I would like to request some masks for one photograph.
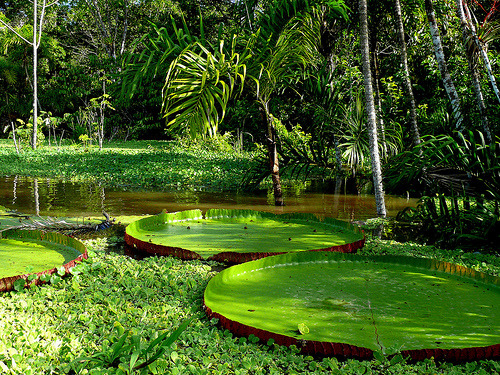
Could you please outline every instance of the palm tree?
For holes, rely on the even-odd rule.
[[[415,146],[421,143],[420,134],[417,122],[416,105],[409,73],[407,53],[402,13],[401,9],[400,0],[395,0],[395,11],[396,15],[397,31],[399,38],[400,42],[401,56],[401,61],[403,70],[404,78],[403,80],[410,104],[410,119],[411,127],[413,134],[413,142]]]
[[[487,55],[485,46],[490,42],[498,38],[500,34],[500,22],[497,20],[493,21],[489,21],[489,15],[494,13],[490,11],[483,22],[478,32],[471,18],[471,13],[467,5],[467,3],[463,2],[466,22],[472,35],[472,42],[475,46],[473,55],[475,54],[479,54],[484,64],[492,87],[498,101],[500,102],[500,93],[496,84],[496,80],[492,70],[491,64]],[[497,5],[495,2],[492,7],[493,11]]]
[[[192,135],[196,134],[213,136],[217,130],[217,126],[223,118],[228,100],[236,92],[235,86],[239,84],[241,93],[244,84],[251,88],[261,109],[263,121],[267,129],[267,149],[276,206],[283,205],[274,120],[269,104],[277,89],[285,85],[291,77],[297,77],[296,71],[315,61],[320,33],[320,25],[317,8],[311,7],[302,15],[296,15],[286,22],[274,33],[268,29],[259,29],[248,37],[234,36],[228,44],[220,41],[218,50],[210,50],[199,43],[195,43],[183,51],[171,64],[164,88],[164,114],[169,120],[168,125],[175,127],[188,127]],[[338,4],[339,11],[346,9],[342,1],[333,4]],[[280,22],[269,22],[270,26]]]
[[[378,146],[377,127],[376,112],[373,94],[372,79],[370,68],[369,45],[367,5],[367,0],[359,0],[360,32],[360,43],[361,49],[363,70],[365,93],[365,104],[367,119],[371,162],[377,214],[382,217],[386,217],[386,211],[381,168],[380,158]]]

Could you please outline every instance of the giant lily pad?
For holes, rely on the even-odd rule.
[[[375,350],[390,355],[399,352],[416,360],[433,357],[441,360],[456,361],[500,358],[500,279],[457,265],[428,259],[388,256],[365,256],[327,252],[303,252],[276,256],[234,266],[222,271],[209,282],[204,294],[205,309],[210,317],[218,318],[222,326],[238,335],[247,336],[252,334],[265,341],[272,339],[280,345],[296,345],[306,353],[365,359],[371,359]]]
[[[286,214],[282,215],[246,210],[211,209],[204,216],[200,210],[183,211],[175,213],[165,213],[141,219],[130,224],[126,229],[125,239],[128,244],[140,250],[159,255],[172,255],[187,259],[208,259],[232,263],[239,263],[281,253],[311,250],[324,250],[346,252],[354,252],[364,245],[364,234],[360,229],[346,222],[328,218],[321,220],[310,214]]]
[[[86,249],[82,243],[72,238],[59,233],[45,232],[34,230],[21,230],[12,229],[0,231],[0,292],[7,291],[13,289],[14,282],[19,279],[30,280],[36,284],[41,284],[40,279],[32,280],[29,276],[33,274],[40,276],[44,274],[50,275],[56,272],[58,267],[64,267],[66,272],[78,262],[88,257]]]

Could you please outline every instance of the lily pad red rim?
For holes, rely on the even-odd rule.
[[[66,271],[65,275],[69,274],[70,269],[79,263],[88,258],[87,250],[84,244],[74,238],[55,232],[46,232],[38,230],[9,229],[0,232],[0,238],[23,239],[23,238],[48,241],[69,246],[76,250],[81,254],[74,259],[62,265]],[[56,273],[58,266],[50,269],[34,273],[30,273],[0,278],[0,292],[6,292],[14,289],[14,284],[16,280],[23,279],[26,281],[26,287],[43,284],[44,282],[40,280],[40,276],[45,275],[51,275]],[[35,274],[39,277],[31,281],[27,280],[29,276]]]
[[[375,357],[372,349],[347,343],[303,340],[250,326],[228,318],[207,306],[204,294],[203,308],[209,319],[217,319],[220,327],[228,330],[239,337],[248,337],[252,334],[263,343],[273,340],[276,344],[289,347],[293,345],[297,347],[301,353],[323,357],[336,357],[340,359],[346,359],[351,358],[361,360],[371,360]],[[400,354],[409,361],[416,362],[432,358],[437,361],[456,363],[484,360],[500,360],[500,343],[479,347],[455,348],[448,349],[442,348],[403,350]],[[500,277],[493,276],[459,265],[434,259],[420,258],[411,258],[414,263],[429,269],[472,278],[480,282],[487,282],[497,286],[500,286]],[[400,256],[368,256],[343,253],[338,256],[357,258],[389,258],[391,262],[397,262],[401,259],[410,257]],[[272,258],[293,257],[294,261],[305,254],[295,253],[290,253],[284,255],[258,260],[251,263],[272,261]],[[230,271],[237,265],[224,270],[213,278],[220,277],[224,271]],[[266,268],[265,264],[262,268]],[[399,353],[395,353],[391,357]]]
[[[127,245],[138,251],[153,255],[168,256],[173,256],[185,260],[204,259],[201,255],[194,251],[184,248],[170,246],[163,244],[157,244],[145,241],[135,237],[133,233],[136,225],[145,224],[165,223],[171,221],[186,221],[204,219],[204,218],[211,219],[238,217],[249,215],[255,215],[265,218],[276,218],[284,221],[297,219],[308,220],[314,220],[318,222],[334,225],[351,231],[360,235],[360,239],[356,241],[352,242],[324,248],[305,250],[306,251],[329,251],[347,253],[354,253],[364,246],[366,238],[364,232],[357,226],[350,223],[328,217],[321,220],[316,216],[312,214],[291,213],[289,214],[277,214],[265,212],[249,210],[229,209],[210,209],[205,215],[199,210],[190,210],[171,213],[164,212],[160,214],[140,219],[128,225],[125,234],[125,241]],[[256,252],[245,252],[223,251],[214,255],[210,256],[207,260],[215,261],[228,264],[238,264],[260,259],[276,255],[285,254],[288,252],[274,252],[270,251]]]

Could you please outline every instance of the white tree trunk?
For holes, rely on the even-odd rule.
[[[386,210],[384,193],[382,181],[382,176],[379,151],[378,149],[377,126],[375,107],[373,95],[372,82],[370,67],[368,30],[367,7],[367,0],[359,0],[360,26],[360,43],[361,49],[363,70],[366,108],[371,162],[376,203],[377,215],[382,217],[386,217]]]
[[[481,119],[481,122],[483,130],[489,143],[492,143],[492,139],[491,132],[489,127],[488,120],[486,113],[486,107],[484,101],[479,78],[474,62],[473,56],[469,56],[467,45],[468,35],[470,30],[468,29],[463,7],[463,0],[456,0],[457,6],[458,15],[462,28],[463,39],[464,49],[466,52],[469,70],[471,77],[476,98],[476,100]]]
[[[486,52],[481,43],[478,36],[474,25],[471,19],[471,15],[468,7],[466,3],[463,3],[465,11],[467,18],[466,20],[472,33],[473,39],[479,50],[482,59],[487,71],[488,76],[494,92],[500,104],[500,95],[499,90],[496,84],[496,80],[493,74],[490,62]]]
[[[32,44],[33,48],[33,120],[32,149],[36,151],[37,144],[37,140],[38,122],[37,124],[38,116],[38,111],[37,102],[38,98],[37,87],[37,62],[38,58],[37,53],[38,49],[37,26],[38,21],[37,6],[38,8],[37,0],[33,0],[33,40]]]
[[[463,116],[461,110],[461,106],[459,97],[448,70],[447,67],[441,41],[440,35],[435,16],[432,0],[425,0],[425,8],[428,20],[436,58],[441,75],[442,81],[452,106],[453,116],[454,116],[457,130],[462,131],[463,129]]]
[[[397,28],[398,33],[400,41],[401,53],[401,60],[403,69],[404,77],[404,83],[410,104],[410,122],[411,128],[413,135],[413,142],[415,146],[421,143],[420,134],[418,126],[417,121],[416,105],[411,83],[408,65],[406,44],[405,40],[402,13],[401,9],[400,0],[395,0],[395,5]]]
[[[38,117],[38,77],[37,73],[38,55],[38,50],[42,33],[44,15],[47,7],[56,4],[60,0],[56,0],[52,3],[48,5],[46,4],[46,0],[43,0],[42,9],[39,21],[38,19],[38,0],[33,0],[33,38],[31,42],[21,35],[12,27],[0,19],[0,23],[7,27],[10,31],[14,33],[24,41],[33,47],[33,124],[32,128],[33,132],[31,141],[33,150],[36,150],[37,145]]]

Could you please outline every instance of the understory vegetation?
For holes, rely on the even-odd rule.
[[[0,371],[6,374],[282,374],[304,373],[333,374],[500,374],[500,363],[489,360],[461,364],[437,363],[431,359],[413,364],[405,362],[395,363],[381,356],[373,361],[339,360],[333,358],[319,358],[298,354],[298,349],[277,346],[271,342],[261,343],[254,337],[240,338],[218,328],[216,319],[209,320],[202,311],[203,291],[208,281],[222,267],[220,263],[199,261],[183,261],[168,257],[152,257],[136,260],[113,251],[121,246],[123,239],[118,237],[84,240],[90,251],[90,259],[73,269],[72,275],[54,284],[0,294]],[[498,257],[444,250],[429,246],[406,244],[370,238],[360,254],[394,254],[433,258],[450,261],[494,275],[500,275],[500,261]],[[169,346],[167,338],[184,323],[177,341]],[[158,353],[159,357],[144,367],[139,366]]]

